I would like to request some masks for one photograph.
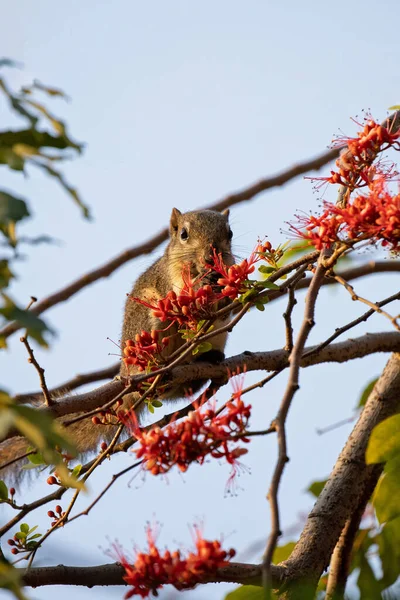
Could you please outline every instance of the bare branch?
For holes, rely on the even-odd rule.
[[[53,402],[49,393],[44,375],[45,371],[39,364],[36,359],[33,351],[30,345],[26,333],[25,336],[21,337],[20,340],[25,346],[27,350],[29,357],[28,361],[34,366],[39,376],[40,384],[43,394],[45,404],[47,407],[52,406]]]
[[[118,563],[86,567],[77,567],[60,565],[53,567],[41,567],[28,570],[18,569],[23,577],[23,581],[26,586],[36,587],[48,585],[70,585],[92,587],[96,586],[127,585],[123,580],[124,570]],[[205,577],[204,583],[215,582],[226,582],[259,585],[261,578],[261,566],[257,565],[238,563],[232,563],[218,570],[215,576]],[[272,571],[275,583],[279,584],[283,573],[280,567],[273,566]]]
[[[278,371],[288,367],[288,353],[284,350],[280,349],[271,351],[254,353],[246,351],[241,354],[229,358],[218,364],[212,364],[199,362],[173,368],[169,377],[168,382],[174,385],[186,383],[198,379],[206,380],[210,379],[217,380],[225,377],[228,371],[233,372],[237,369],[251,371],[257,370]],[[400,332],[391,332],[369,333],[362,336],[331,345],[323,349],[316,355],[311,355],[314,346],[306,348],[304,352],[310,355],[301,360],[301,366],[305,367],[328,362],[342,363],[351,360],[380,352],[400,352]],[[63,399],[49,408],[40,408],[56,417],[58,417],[76,412],[92,410],[103,406],[109,402],[116,399],[118,395],[126,393],[126,389],[121,381],[115,380],[91,391]],[[11,430],[3,439],[8,439],[19,434],[15,430]],[[134,380],[143,376],[134,376]]]
[[[267,496],[270,504],[272,525],[263,560],[263,584],[267,597],[270,596],[271,582],[271,568],[272,558],[278,539],[281,534],[280,527],[280,520],[278,500],[278,490],[285,466],[288,461],[285,423],[290,406],[294,396],[299,387],[299,377],[301,365],[301,360],[305,344],[312,328],[315,324],[314,319],[316,300],[326,272],[326,268],[320,260],[310,285],[306,300],[303,321],[295,344],[289,356],[289,374],[287,386],[276,417],[273,424],[277,432],[278,442],[278,458]]]
[[[373,492],[379,478],[381,471],[381,467],[377,466],[372,471],[358,505],[352,516],[347,520],[331,557],[325,600],[338,600],[344,597],[345,589],[350,569],[351,555],[356,534],[357,534],[361,520],[367,504]]]
[[[311,354],[315,354],[327,346],[338,337],[350,329],[367,320],[371,316],[377,312],[374,307],[356,319],[341,327],[336,329],[334,334],[333,334],[323,342],[307,353],[303,354],[303,359],[311,355]],[[376,305],[378,308],[390,303],[396,300],[400,300],[400,292],[399,292],[383,300],[376,303]]]
[[[49,390],[51,397],[55,398],[59,398],[63,395],[88,383],[92,383],[106,379],[111,379],[117,375],[121,364],[119,362],[105,368],[83,374],[79,374],[67,381]],[[35,391],[28,393],[18,394],[13,397],[14,402],[18,404],[25,403],[31,403],[39,400],[41,396],[40,392]]]
[[[372,476],[378,466],[365,464],[365,452],[371,432],[376,425],[400,410],[400,354],[392,354],[385,368],[343,449],[326,484],[309,516],[300,538],[289,559],[282,564],[287,570],[287,580],[293,582],[307,580],[311,585],[316,586],[321,574],[328,564],[332,553],[347,520],[353,516]],[[285,600],[297,598],[295,588],[290,586],[280,597]]]
[[[386,317],[399,332],[400,330],[400,326],[397,321],[397,317],[393,317],[388,313],[380,308],[380,304],[372,302],[367,299],[360,296],[355,292],[354,287],[347,282],[342,276],[336,275],[335,274],[334,278],[337,282],[344,286],[349,293],[353,301],[359,301],[371,307],[372,310]]]
[[[121,364],[118,362],[104,369],[78,375],[65,383],[49,390],[51,395],[58,397],[85,384],[95,382],[104,379],[110,379],[117,375]],[[339,274],[347,280],[355,279],[372,274],[384,272],[400,272],[400,261],[371,261],[359,267],[354,267],[343,271]],[[14,397],[14,401],[18,403],[35,402],[41,396],[41,392],[37,391],[29,393],[18,394]],[[298,289],[307,289],[312,279],[308,278],[299,282],[296,287]],[[325,278],[322,286],[338,284],[333,278]],[[282,297],[281,292],[275,292],[270,295],[270,302]]]

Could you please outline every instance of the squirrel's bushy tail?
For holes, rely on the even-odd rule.
[[[95,425],[89,417],[70,425],[65,430],[68,435],[72,440],[79,454],[84,454],[99,450],[99,446],[102,441],[110,441],[117,430],[115,425]],[[29,461],[26,457],[13,461],[26,453],[31,446],[27,440],[23,437],[14,437],[4,441],[0,445],[0,480],[4,479],[8,482],[17,484],[22,478],[25,473],[29,472],[21,467]],[[57,420],[61,423],[79,415],[77,414],[72,414]]]

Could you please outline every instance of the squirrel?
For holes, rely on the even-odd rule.
[[[232,231],[229,224],[229,211],[200,210],[182,213],[174,207],[171,214],[169,229],[169,242],[163,255],[155,262],[138,278],[126,300],[121,341],[122,350],[127,340],[134,340],[136,335],[142,331],[160,330],[168,327],[168,323],[161,323],[152,313],[151,309],[133,300],[137,298],[153,302],[165,297],[170,290],[179,293],[184,284],[183,277],[184,268],[190,268],[190,274],[193,278],[200,276],[202,286],[206,283],[215,283],[219,276],[214,273],[209,274],[206,265],[212,261],[214,251],[220,254],[225,264],[230,265],[234,263],[231,247]],[[88,417],[70,425],[67,430],[75,444],[79,453],[94,451],[101,440],[110,440],[115,432],[115,426],[97,426]],[[223,361],[227,332],[211,337],[212,349],[195,357],[190,355],[186,362],[197,360],[212,362]],[[26,439],[18,437],[7,440],[0,446],[0,467],[28,449]],[[183,386],[171,389],[158,397],[170,400],[181,398],[190,392],[195,393],[206,381],[190,381],[187,389]],[[171,343],[162,351],[165,359],[185,343],[175,324],[167,329]],[[138,392],[133,392],[123,397],[123,408],[128,409],[139,396]],[[120,377],[125,379],[137,371],[135,367],[129,369],[121,359]],[[146,405],[142,404],[136,411],[140,420]],[[59,419],[61,423],[77,415],[73,414]],[[213,325],[216,329],[226,322],[218,321]]]

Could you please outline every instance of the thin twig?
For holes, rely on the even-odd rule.
[[[120,366],[120,361],[106,368],[82,374],[79,374],[62,384],[50,389],[49,393],[52,398],[56,397],[60,397],[73,390],[78,388],[83,385],[107,379],[111,379],[118,374]],[[36,391],[28,393],[18,394],[13,397],[13,401],[18,404],[23,403],[32,403],[41,396],[41,392]]]
[[[247,371],[263,370],[270,371],[279,371],[288,367],[288,354],[284,349],[261,352],[252,352],[246,351],[238,355],[230,357],[218,364],[198,362],[176,367],[171,373],[169,383],[173,385],[181,385],[196,379],[218,379],[226,376],[227,370],[232,372],[245,367]],[[354,359],[377,353],[400,352],[400,334],[396,331],[383,331],[375,333],[369,333],[328,346],[316,355],[302,359],[301,366],[307,367],[328,362],[342,363]],[[95,407],[103,406],[109,397],[111,404],[117,400],[116,391],[120,390],[120,397],[127,393],[127,390],[120,381],[113,381],[94,390],[77,395],[72,398],[66,398],[50,408],[39,409],[56,417],[78,412],[91,410]],[[3,441],[16,437],[20,437],[20,433],[16,429],[12,429],[4,436]],[[305,348],[305,353],[314,350],[315,346]]]
[[[298,271],[298,277],[294,279],[292,284],[288,286],[288,301],[286,309],[283,316],[285,323],[285,335],[286,341],[284,349],[289,353],[293,350],[293,336],[292,317],[292,313],[294,308],[297,303],[295,296],[295,292],[296,286],[298,282],[304,275],[307,266],[301,266]]]
[[[68,521],[68,517],[81,491],[81,488],[77,488],[66,511],[64,513],[48,531],[39,539],[35,548],[26,558],[29,558],[28,569],[30,569],[37,551],[43,544],[46,539],[59,527],[66,524]],[[84,474],[80,481],[84,484],[87,480],[93,472],[104,460],[113,449],[117,442],[123,429],[123,425],[120,425],[112,440],[105,450],[98,455],[89,469]]]
[[[299,375],[301,364],[301,359],[306,341],[314,323],[315,304],[326,270],[322,263],[324,258],[322,255],[310,284],[306,300],[304,315],[297,339],[289,358],[290,367],[287,386],[277,415],[273,423],[277,432],[279,452],[275,469],[272,478],[268,494],[271,510],[271,519],[272,525],[263,560],[263,585],[266,599],[271,597],[271,565],[273,553],[278,539],[281,534],[280,525],[280,518],[278,500],[278,491],[285,465],[288,461],[285,423],[290,406],[294,396],[299,387]]]
[[[377,312],[374,308],[364,313],[364,314],[345,325],[339,328],[336,328],[334,333],[322,343],[307,352],[303,355],[303,359],[312,355],[316,354],[322,350],[341,335],[350,329],[365,321]],[[383,300],[376,303],[379,308],[396,300],[400,300],[400,292],[399,292]]]
[[[87,516],[89,513],[119,478],[142,464],[143,461],[138,461],[133,464],[119,472],[113,475],[109,482],[87,508],[79,513],[78,513],[68,520],[70,523],[76,519],[82,516]]]
[[[372,302],[365,298],[360,296],[355,292],[354,287],[347,282],[344,278],[339,275],[334,275],[334,279],[339,283],[344,286],[351,296],[352,301],[359,301],[371,307],[371,309],[389,319],[393,326],[400,332],[400,325],[397,321],[398,317],[399,316],[393,317],[388,313],[380,308],[379,303]]]
[[[29,343],[27,333],[19,339],[25,346],[29,355],[28,362],[32,364],[35,368],[39,376],[40,384],[43,393],[45,404],[49,408],[53,403],[46,383],[44,374],[45,370],[40,366],[35,357],[32,349]]]
[[[324,434],[334,430],[341,427],[345,425],[353,422],[357,416],[358,415],[354,415],[354,416],[344,419],[325,427],[326,428],[317,428],[315,432],[319,435],[324,435]]]
[[[82,385],[104,379],[110,379],[119,373],[120,361],[102,370],[98,370],[77,376],[70,380],[50,390],[51,397],[60,396],[64,393],[80,387]],[[340,275],[347,280],[351,280],[378,273],[394,273],[400,271],[400,261],[372,261],[360,266],[347,269],[341,272]],[[36,391],[30,393],[18,394],[13,398],[15,402],[19,403],[34,402],[37,397],[41,396],[41,392]],[[300,290],[308,288],[311,279],[308,278],[298,282],[297,289]],[[338,283],[332,278],[325,278],[323,282],[323,286],[328,286],[335,285]],[[282,297],[283,294],[274,292],[269,297],[270,302],[274,301]]]

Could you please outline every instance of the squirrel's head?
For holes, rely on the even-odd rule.
[[[170,241],[168,249],[168,253],[173,272],[173,279],[178,288],[181,280],[182,264],[187,263],[192,265],[192,274],[195,276],[205,271],[205,265],[212,262],[213,250],[222,255],[223,261],[230,266],[234,263],[231,249],[232,231],[229,224],[229,209],[222,212],[210,210],[201,210],[182,213],[177,209],[173,208],[170,220]]]

